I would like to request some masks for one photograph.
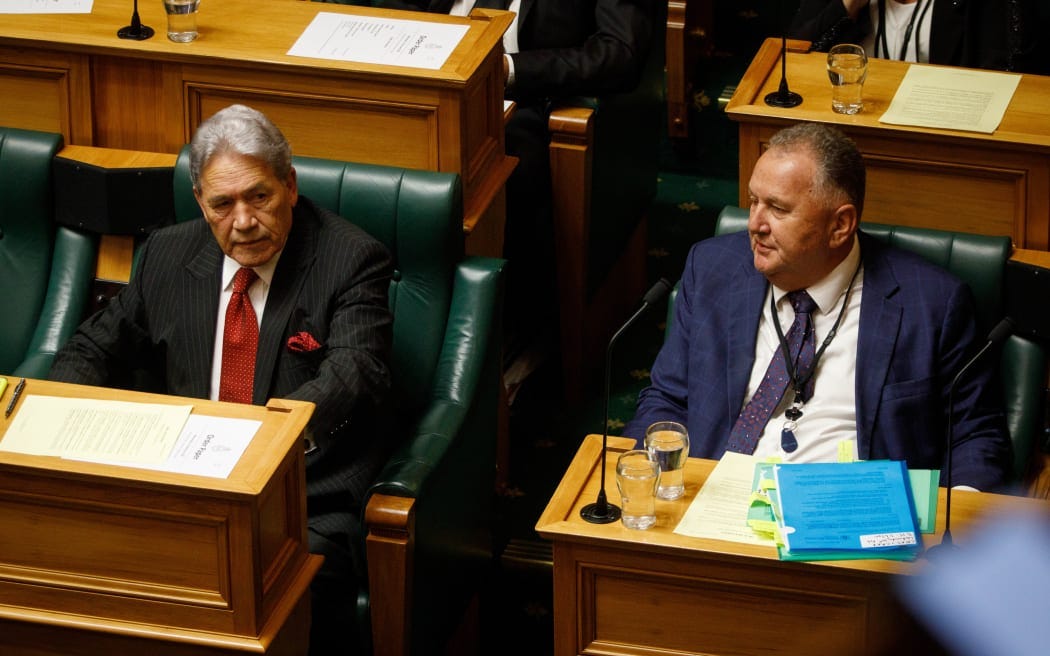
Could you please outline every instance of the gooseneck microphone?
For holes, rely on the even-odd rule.
[[[795,107],[802,103],[801,95],[790,90],[788,86],[786,72],[786,59],[787,55],[786,34],[787,27],[783,12],[783,1],[778,4],[778,18],[781,24],[782,33],[781,62],[781,78],[778,90],[767,94],[764,98],[765,104],[782,108],[790,108]]]
[[[142,24],[139,15],[137,5],[137,0],[133,1],[133,11],[130,24],[119,29],[117,33],[118,37],[122,39],[139,40],[145,40],[151,38],[154,34],[154,30],[150,27]]]
[[[954,394],[959,382],[964,374],[992,347],[1002,343],[1013,333],[1015,326],[1014,320],[1009,317],[1005,317],[991,330],[983,347],[967,362],[960,369],[950,384],[948,396],[947,428],[946,492],[945,517],[945,528],[941,543],[931,548],[928,552],[928,556],[937,557],[939,551],[947,552],[954,548],[950,526],[951,520],[952,470]]]
[[[580,512],[581,517],[589,523],[604,524],[617,521],[621,515],[621,510],[618,506],[608,503],[605,488],[607,444],[611,379],[611,357],[614,344],[619,338],[649,307],[662,299],[671,290],[671,283],[665,278],[660,278],[644,295],[639,308],[611,337],[606,351],[604,390],[603,435],[601,461],[600,487],[596,501],[583,507]]]

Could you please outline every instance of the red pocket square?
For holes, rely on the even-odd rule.
[[[304,331],[300,331],[288,339],[287,343],[288,349],[294,352],[311,352],[321,348],[321,344],[309,333]]]

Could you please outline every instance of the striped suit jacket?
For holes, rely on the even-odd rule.
[[[345,219],[316,206],[301,194],[293,214],[293,225],[274,274],[260,328],[253,403],[263,404],[272,397],[311,401],[317,405],[308,428],[318,447],[307,455],[308,512],[312,525],[323,533],[344,532],[347,512],[356,510],[389,445],[379,444],[372,428],[391,384],[388,364],[392,322],[386,299],[393,265],[385,247]],[[206,222],[200,218],[153,232],[144,245],[131,282],[103,309],[88,319],[55,358],[49,378],[82,384],[143,387],[148,379],[157,392],[208,399],[220,290],[223,255]],[[291,351],[287,340],[301,331],[309,332],[323,347],[311,352]]]

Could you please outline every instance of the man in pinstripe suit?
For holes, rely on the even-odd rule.
[[[388,360],[392,332],[386,297],[393,266],[385,247],[348,221],[299,196],[290,148],[283,135],[262,113],[236,104],[217,113],[200,126],[191,144],[191,180],[204,217],[156,231],[146,240],[130,283],[104,309],[87,320],[57,356],[49,376],[55,380],[94,385],[120,385],[145,373],[166,394],[219,399],[224,327],[234,276],[242,266],[258,275],[247,291],[259,326],[251,402],[263,405],[271,397],[311,401],[317,405],[307,429],[306,460],[310,549],[326,556],[325,565],[314,584],[314,645],[320,630],[344,631],[355,598],[354,579],[363,573],[363,557],[356,553],[362,497],[390,445],[382,445],[371,428],[390,387]]]

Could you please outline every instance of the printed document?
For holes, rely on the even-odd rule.
[[[774,540],[759,535],[747,524],[748,512],[750,506],[755,466],[759,460],[753,456],[734,452],[726,452],[715,467],[684,514],[674,532],[685,536],[723,540],[763,546],[775,546]]]
[[[443,23],[320,12],[286,54],[295,56],[439,70],[468,30],[468,25]]]
[[[143,403],[31,395],[26,397],[0,444],[0,450],[35,455],[48,455],[76,460],[219,478],[227,478],[263,423],[257,420],[191,414],[192,406]]]
[[[0,14],[90,14],[93,6],[93,0],[0,0]]]
[[[109,400],[28,395],[24,400],[0,444],[0,449],[20,453],[117,462],[128,464],[163,462],[169,455],[192,409],[187,405],[152,404]]]
[[[912,65],[908,70],[887,110],[879,119],[881,123],[971,131],[992,134],[998,128],[1020,80],[1021,75],[947,67]]]

